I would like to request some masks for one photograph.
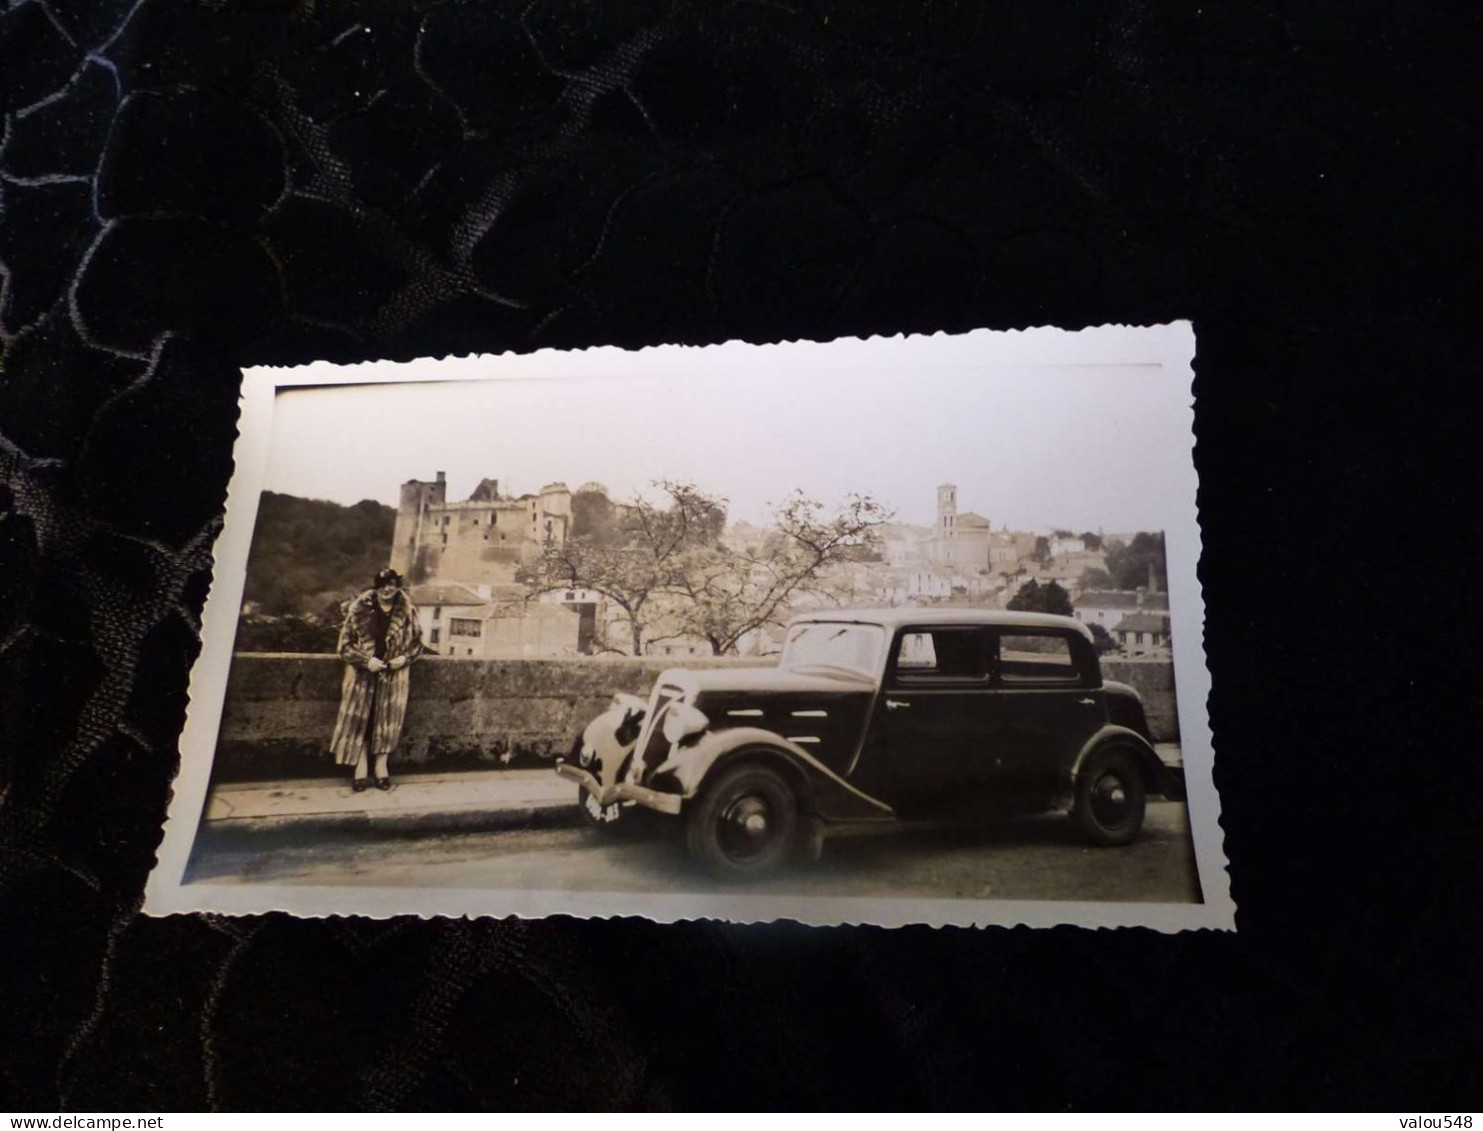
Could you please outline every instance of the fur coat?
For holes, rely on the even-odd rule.
[[[422,636],[414,605],[404,591],[397,592],[390,613],[386,636],[385,659],[405,658],[409,663],[394,672],[388,668],[376,673],[367,669],[367,662],[376,655],[371,623],[376,594],[369,589],[352,602],[340,634],[338,652],[347,665],[342,686],[342,698],[331,742],[331,753],[340,765],[355,765],[366,751],[368,727],[371,735],[370,755],[390,754],[396,747],[405,718],[410,684],[410,665],[422,652]]]

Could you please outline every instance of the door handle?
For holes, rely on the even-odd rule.
[[[1095,700],[1091,698],[1083,698],[1078,700],[1078,704],[1088,706],[1095,705]]]
[[[909,702],[892,700],[888,698],[886,701],[886,707],[890,710],[894,710],[906,708],[910,706]]]

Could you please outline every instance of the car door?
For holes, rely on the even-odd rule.
[[[994,676],[989,708],[982,712],[984,740],[964,765],[965,784],[987,800],[1017,808],[1039,809],[1049,805],[1062,775],[1084,743],[1105,723],[1106,709],[1097,662],[1090,645],[1070,630],[1002,627],[991,634]]]
[[[924,816],[952,810],[961,799],[962,761],[975,745],[991,703],[989,651],[991,638],[981,625],[903,626],[894,639],[867,740],[869,759],[879,796],[904,816]]]

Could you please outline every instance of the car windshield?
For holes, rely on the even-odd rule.
[[[885,632],[880,626],[829,622],[815,622],[797,625],[788,633],[779,665],[786,669],[821,667],[842,669],[873,677],[877,673]]]

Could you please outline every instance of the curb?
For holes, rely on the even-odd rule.
[[[252,817],[220,818],[202,823],[199,835],[224,834],[264,835],[291,829],[306,832],[373,832],[396,836],[407,836],[454,832],[496,832],[511,829],[540,829],[574,827],[582,823],[581,813],[574,801],[557,805],[539,805],[491,809],[434,809],[258,816]]]

